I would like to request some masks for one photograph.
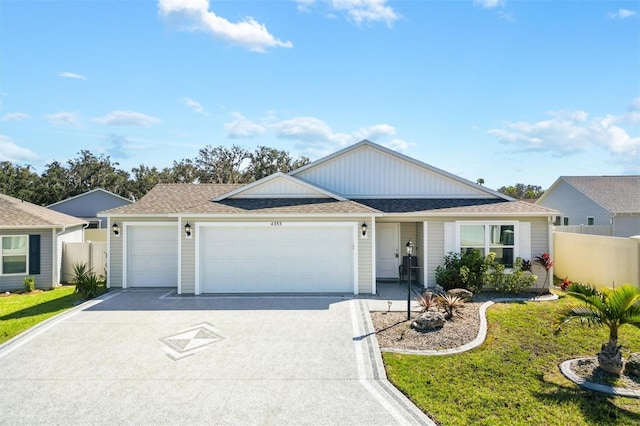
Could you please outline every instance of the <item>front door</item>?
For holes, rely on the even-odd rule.
[[[400,242],[400,223],[382,223],[376,225],[376,279],[398,279],[398,269],[400,262],[399,246]]]

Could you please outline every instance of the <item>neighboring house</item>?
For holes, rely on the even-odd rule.
[[[106,190],[98,188],[87,192],[74,196],[47,206],[49,209],[86,220],[89,224],[88,229],[106,228],[106,219],[101,219],[96,216],[98,212],[131,204],[132,201]]]
[[[493,251],[509,267],[518,256],[528,260],[539,253],[551,251],[552,228],[551,219],[558,211],[519,201],[416,160],[365,140],[287,174],[277,173],[247,185],[189,184],[159,184],[137,203],[102,213],[110,222],[108,286],[112,287],[172,287],[182,294],[221,293],[283,293],[336,292],[359,294],[376,293],[377,282],[385,279],[396,280],[407,242],[411,240],[416,247],[414,255],[418,257],[419,281],[425,286],[435,286],[435,271],[447,253],[474,247],[486,253]],[[540,273],[539,284],[544,280],[544,273]]]
[[[599,226],[611,226],[610,236],[627,237],[640,234],[640,176],[561,176],[553,184],[541,197],[535,204],[561,211],[563,216],[556,224],[566,226],[576,225]]]
[[[51,288],[59,283],[61,254],[63,241],[82,242],[82,228],[86,225],[86,221],[8,196],[0,194],[0,290],[11,290],[23,288],[23,278],[32,274],[35,278],[37,287],[42,289]]]

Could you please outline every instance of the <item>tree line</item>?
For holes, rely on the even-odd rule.
[[[230,147],[209,145],[199,150],[196,158],[174,161],[172,166],[160,169],[142,164],[128,172],[118,168],[119,163],[111,161],[110,156],[102,154],[96,155],[87,150],[81,150],[76,157],[63,164],[57,161],[47,164],[43,172],[39,175],[31,165],[16,165],[7,161],[0,162],[0,193],[12,196],[35,204],[44,206],[99,188],[106,190],[132,200],[137,200],[159,183],[249,183],[263,178],[277,172],[287,173],[309,163],[309,159],[303,156],[294,157],[287,151],[261,146],[252,152],[240,146],[234,145]]]

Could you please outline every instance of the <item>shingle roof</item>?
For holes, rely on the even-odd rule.
[[[46,228],[53,227],[80,225],[87,222],[79,218],[54,211],[4,194],[0,194],[0,228],[33,227],[41,226]]]
[[[627,176],[562,176],[560,178],[611,212],[616,213],[636,213],[640,212],[640,176],[633,175]]]
[[[555,210],[519,201],[509,201],[497,199],[362,199],[341,201],[331,198],[231,198],[216,202],[210,200],[236,189],[242,185],[198,184],[160,184],[155,187],[137,203],[102,212],[111,215],[173,215],[177,214],[218,215],[259,214],[273,215],[294,214],[361,214],[365,215],[382,213],[401,214],[472,214],[545,215],[558,214]]]
[[[357,201],[387,213],[430,215],[428,214],[443,214],[452,215],[461,214],[496,215],[500,214],[511,215],[553,215],[561,213],[555,210],[522,201],[511,201],[495,199],[367,199]]]

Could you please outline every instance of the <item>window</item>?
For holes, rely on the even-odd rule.
[[[515,224],[506,224],[460,224],[459,231],[459,240],[460,252],[470,249],[478,249],[484,257],[490,252],[496,253],[496,260],[507,267],[512,267],[514,262],[515,244]]]
[[[591,216],[588,216],[587,219],[587,225],[591,226],[595,225],[595,218]]]
[[[564,226],[568,226],[569,224],[569,217],[563,217],[563,224]]]
[[[4,275],[11,274],[27,274],[28,236],[4,236],[0,237],[2,241],[2,246],[0,254],[1,261],[0,264],[0,274]]]

